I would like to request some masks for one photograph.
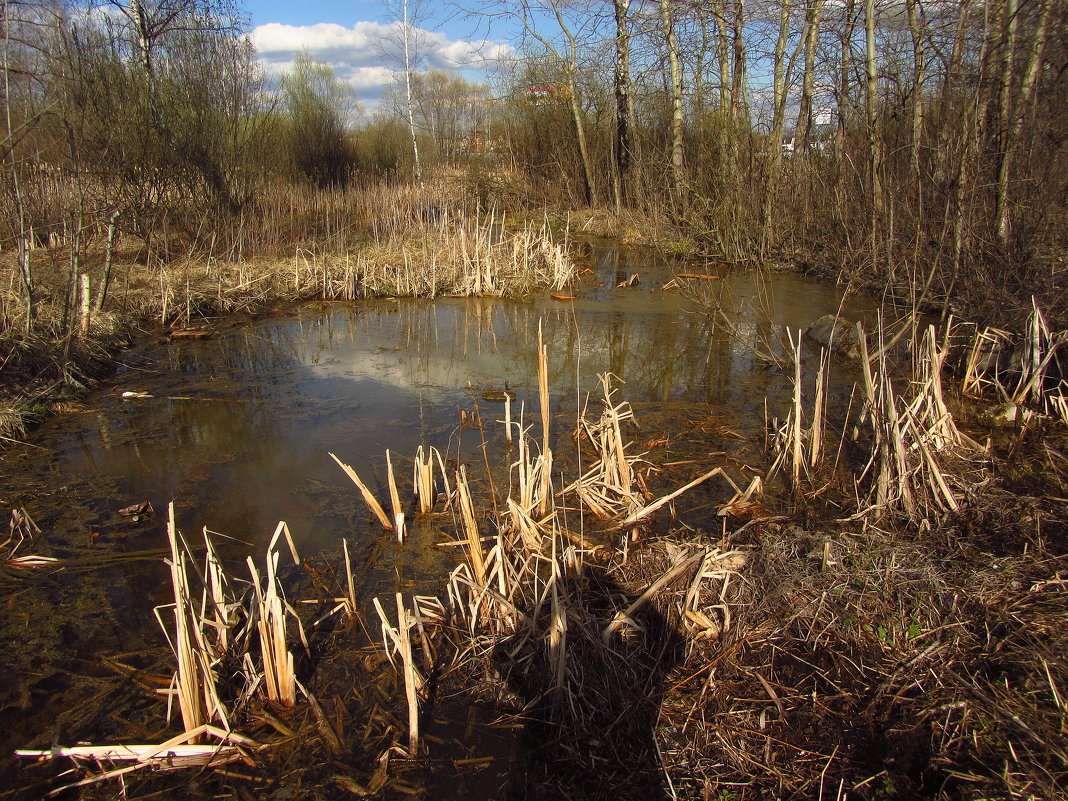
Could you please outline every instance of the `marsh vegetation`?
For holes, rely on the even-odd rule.
[[[1065,10],[1048,0],[942,3],[611,4],[501,3],[480,11],[523,20],[521,56],[502,67],[494,90],[406,66],[390,112],[356,119],[350,95],[328,69],[302,56],[276,87],[259,73],[237,9],[213,0],[113,2],[104,7],[30,1],[3,3],[4,192],[0,201],[0,361],[3,391],[0,561],[3,797],[552,798],[1061,798],[1065,779],[1068,441],[1063,283]]]

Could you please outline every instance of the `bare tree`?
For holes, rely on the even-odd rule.
[[[412,90],[412,77],[424,60],[429,48],[429,38],[425,30],[420,27],[429,14],[429,10],[423,0],[385,0],[384,5],[398,29],[397,36],[383,40],[389,43],[386,54],[395,56],[394,48],[398,49],[403,72],[405,91],[405,107],[411,143],[416,181],[421,187],[423,182],[422,167],[415,118],[415,111]]]
[[[659,0],[661,20],[661,30],[664,38],[670,79],[671,115],[671,155],[670,159],[672,190],[677,195],[682,180],[683,160],[683,79],[670,0]]]
[[[581,14],[569,14],[569,10],[562,0],[545,0],[544,6],[535,6],[535,0],[520,0],[517,8],[509,5],[495,12],[507,14],[518,20],[529,38],[541,45],[562,71],[581,170],[583,202],[588,205],[593,203],[594,181],[593,169],[582,108],[578,81],[580,38],[591,23],[591,18]],[[555,26],[554,33],[547,29],[550,24]],[[559,45],[554,40],[559,33]]]
[[[613,7],[615,27],[614,46],[615,52],[613,78],[615,105],[615,124],[613,146],[614,179],[613,184],[615,208],[618,213],[626,201],[628,177],[631,158],[631,137],[633,113],[633,103],[631,93],[630,66],[630,36],[628,30],[629,0],[613,0]]]
[[[795,140],[801,152],[807,151],[812,125],[813,90],[815,79],[815,55],[824,0],[807,0],[805,20],[802,36],[804,51],[804,59],[802,87],[798,117],[795,129]]]

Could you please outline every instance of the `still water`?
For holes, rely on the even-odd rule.
[[[376,481],[384,478],[385,449],[410,458],[420,444],[454,452],[481,444],[476,433],[459,431],[460,410],[471,411],[482,392],[510,388],[531,413],[537,410],[536,351],[539,324],[547,347],[554,414],[571,412],[597,384],[597,374],[609,371],[622,380],[621,396],[640,408],[679,401],[716,410],[730,425],[747,432],[762,428],[765,396],[775,402],[789,387],[789,378],[758,355],[824,314],[839,311],[842,295],[833,285],[788,274],[735,273],[716,280],[713,300],[726,308],[721,316],[660,287],[671,275],[668,263],[629,263],[615,250],[592,255],[598,281],[578,288],[575,302],[539,297],[521,301],[491,299],[379,300],[355,304],[313,304],[285,318],[270,318],[221,333],[213,339],[166,342],[138,349],[105,387],[88,398],[89,411],[56,419],[36,438],[30,462],[6,489],[9,497],[30,485],[62,487],[77,499],[83,526],[104,536],[116,508],[147,499],[160,511],[173,499],[181,527],[194,531],[203,526],[252,542],[268,538],[279,520],[287,520],[298,541],[313,549],[332,547],[363,513],[329,451]],[[488,422],[502,417],[502,405],[479,403],[491,434],[504,428]],[[643,278],[638,287],[615,289],[616,278],[637,273]],[[123,391],[149,394],[150,398],[122,399]],[[846,302],[845,314],[858,313],[856,302]]]
[[[677,265],[642,254],[593,249],[588,254],[590,271],[568,301],[540,295],[514,301],[488,298],[321,303],[221,331],[212,340],[148,341],[126,353],[116,374],[85,399],[85,410],[56,417],[35,434],[31,443],[8,452],[0,478],[0,500],[5,508],[24,507],[42,528],[47,552],[57,556],[163,547],[166,505],[173,500],[181,530],[194,534],[205,526],[236,539],[225,547],[231,559],[259,553],[280,519],[287,521],[302,552],[336,551],[342,536],[354,543],[358,557],[374,547],[393,550],[382,562],[395,574],[434,574],[425,533],[402,548],[375,527],[353,487],[327,454],[351,464],[385,501],[385,449],[409,460],[419,445],[436,447],[452,459],[482,460],[480,432],[460,427],[461,413],[481,412],[491,449],[501,440],[503,406],[482,399],[483,392],[510,389],[533,423],[537,411],[536,348],[540,326],[548,352],[552,410],[561,433],[605,371],[622,380],[621,394],[640,414],[673,405],[703,411],[754,442],[762,438],[765,406],[782,416],[787,406],[791,377],[763,357],[827,312],[859,318],[871,304],[842,294],[835,285],[789,274],[736,271],[693,281],[703,294],[698,300],[662,289],[677,269],[711,275],[716,268]],[[46,717],[64,703],[56,666],[160,644],[149,607],[166,599],[165,567],[157,560],[110,567],[90,578],[62,574],[9,597],[9,625],[3,635],[5,685],[0,696],[0,719],[22,744],[50,736],[29,721],[27,704]],[[134,522],[117,510],[147,499],[157,514]],[[617,288],[633,274],[641,276],[637,286]],[[123,399],[124,391],[148,396]]]

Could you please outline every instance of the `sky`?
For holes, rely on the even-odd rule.
[[[399,25],[380,0],[246,0],[241,5],[248,18],[251,38],[268,75],[276,75],[292,66],[296,54],[305,48],[313,59],[331,66],[336,76],[350,85],[366,109],[373,109],[402,66]],[[484,21],[467,19],[446,7],[444,3],[424,0],[421,18],[412,17],[413,40],[418,40],[423,58],[420,69],[457,70],[468,80],[483,81],[496,59],[510,55],[513,47],[499,36],[492,36]]]

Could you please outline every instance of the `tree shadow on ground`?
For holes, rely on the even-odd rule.
[[[544,801],[548,799],[667,799],[666,782],[655,737],[665,677],[684,656],[684,640],[666,618],[650,604],[644,604],[624,622],[621,612],[635,600],[601,569],[585,567],[582,575],[559,580],[531,624],[499,645],[494,656],[508,685],[522,704],[523,746],[507,797],[513,801]]]

